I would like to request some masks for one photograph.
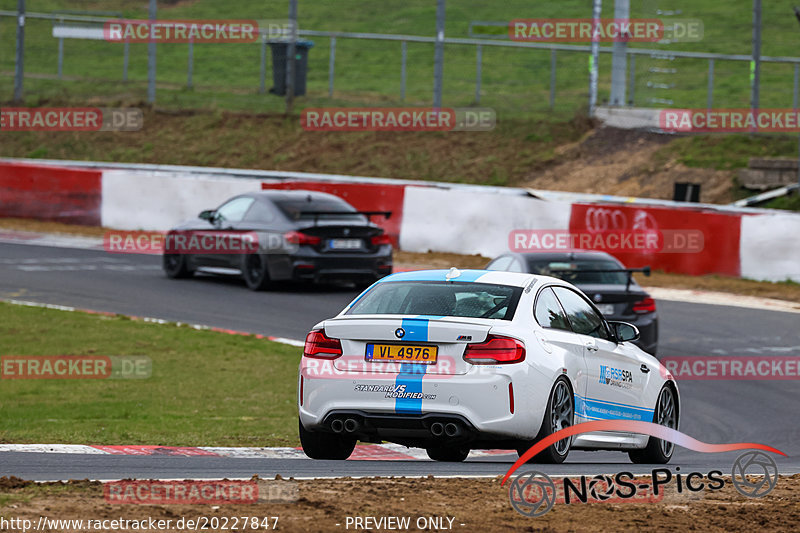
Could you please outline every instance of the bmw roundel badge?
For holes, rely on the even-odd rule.
[[[405,334],[405,330],[402,328],[398,328],[395,330],[395,334],[397,338],[402,338]]]

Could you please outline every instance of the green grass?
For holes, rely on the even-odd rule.
[[[268,446],[297,444],[296,375],[300,352],[296,348],[259,339],[129,320],[122,317],[105,317],[0,303],[0,355],[145,355],[152,359],[152,377],[139,380],[0,380],[0,442],[37,443]]]
[[[796,158],[798,149],[798,136],[786,135],[754,135],[740,134],[738,135],[714,135],[692,136],[678,138],[666,145],[657,153],[656,157],[659,161],[674,157],[680,162],[690,167],[707,168],[713,168],[719,170],[729,170],[747,167],[749,159],[753,157],[783,157]]]
[[[95,100],[121,99],[138,102],[145,99],[146,44],[131,44],[130,83],[122,85],[122,44],[72,40],[65,41],[64,76],[85,81],[42,79],[55,76],[57,41],[51,37],[51,22],[29,19],[26,32],[26,91],[29,101]],[[284,103],[280,97],[259,94],[259,44],[202,44],[195,46],[194,89],[186,89],[187,44],[159,44],[158,55],[159,105],[168,107],[242,109],[253,111],[282,111]],[[334,99],[327,98],[329,38],[317,37],[309,55],[308,98],[300,98],[297,105],[400,105],[400,43],[338,39],[337,47]],[[303,0],[299,7],[300,28],[327,31],[368,32],[433,36],[435,29],[435,2],[428,0]],[[496,108],[501,115],[517,117],[548,110],[550,51],[483,47],[482,105]],[[681,17],[702,19],[706,35],[701,42],[666,45],[635,43],[636,48],[645,48],[750,54],[750,4],[735,5],[714,0],[673,0],[668,8],[681,10]],[[679,107],[704,107],[706,103],[707,61],[690,59],[666,60],[637,56],[635,98],[637,105],[648,105],[651,98],[671,98]],[[517,18],[590,17],[592,7],[583,0],[554,2],[454,0],[447,3],[446,36],[467,38],[470,21],[506,21]],[[274,19],[287,17],[286,0],[239,0],[234,4],[210,0],[188,2],[160,2],[160,18],[231,18]],[[476,55],[474,46],[448,45],[445,51],[444,103],[449,106],[474,105]],[[588,105],[588,72],[587,53],[558,52],[556,110],[573,112]],[[763,8],[763,55],[796,56],[800,33],[789,3],[765,2]],[[748,62],[717,61],[715,73],[714,106],[747,107],[750,98]],[[408,43],[407,105],[430,105],[432,96],[433,48],[429,43]],[[146,0],[28,0],[28,11],[53,12],[59,9],[121,11],[126,17],[146,18]],[[792,66],[763,64],[762,71],[761,107],[790,107],[792,100]],[[14,25],[8,17],[0,19],[0,48],[10,52],[0,55],[0,102],[11,97],[14,62]],[[610,81],[610,54],[600,56],[600,102],[607,100]],[[654,1],[634,3],[631,17],[655,17],[658,6]],[[15,10],[16,0],[0,0],[0,9]],[[613,17],[613,2],[604,2],[602,16]],[[653,73],[653,68],[675,68],[675,74]],[[667,91],[653,86],[661,83],[675,86]]]

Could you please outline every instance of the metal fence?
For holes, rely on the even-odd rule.
[[[493,105],[502,109],[505,101],[513,102],[511,107],[543,110],[588,105],[588,60],[590,45],[522,42],[482,38],[445,38],[446,62],[474,61],[473,78],[447,76],[446,69],[444,105]],[[435,38],[424,36],[299,30],[300,37],[315,39],[308,82],[310,96],[317,101],[373,102],[377,97],[381,102],[430,101],[433,74],[423,57],[432,59]],[[82,16],[59,13],[27,13],[26,40],[34,43],[26,51],[25,82],[34,94],[55,83],[68,90],[70,82],[142,82],[147,76],[140,64],[132,68],[132,54],[141,57],[142,45],[101,42],[102,38],[86,37],[113,17]],[[659,50],[648,48],[627,48],[627,105],[649,107],[749,106],[751,55]],[[238,56],[226,48],[224,55],[227,65],[214,64],[207,72],[198,62],[197,45],[159,46],[159,90],[193,89],[220,92],[266,94],[269,72],[266,37],[256,43],[236,45]],[[800,57],[762,57],[762,83],[771,84],[775,90],[763,91],[765,107],[797,107],[800,78]],[[0,11],[0,48],[13,51],[13,30],[17,14],[12,11]],[[5,93],[12,71],[13,53],[3,53],[0,62],[0,89]],[[78,53],[84,62],[90,54],[98,67],[90,72],[66,68]],[[600,103],[607,99],[610,74],[610,60],[600,67]],[[372,84],[366,66],[398,81],[394,84]],[[716,101],[720,86],[726,88],[724,101]],[[600,55],[611,55],[611,46],[600,46]],[[679,84],[670,76],[679,70],[683,73]],[[670,89],[668,97],[659,96],[662,89]],[[65,41],[69,41],[70,52],[65,51]],[[732,85],[738,88],[734,93],[727,89]]]

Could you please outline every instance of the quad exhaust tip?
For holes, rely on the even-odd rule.
[[[458,436],[461,432],[460,428],[457,424],[450,422],[452,423],[447,423],[444,427],[445,434],[449,437],[453,437]]]
[[[358,421],[352,418],[348,418],[344,423],[344,428],[348,433],[352,433],[358,430],[359,426],[359,425]]]
[[[332,431],[336,433],[340,433],[344,431],[345,427],[345,423],[340,419],[334,419],[331,423],[331,427]]]
[[[439,422],[434,422],[431,426],[430,430],[433,436],[437,437],[441,437],[444,433],[445,432],[445,428],[443,424]]]

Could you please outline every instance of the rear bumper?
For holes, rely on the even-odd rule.
[[[303,391],[299,407],[300,420],[309,431],[332,431],[331,424],[336,417],[345,420],[350,416],[357,421],[359,429],[355,435],[362,440],[386,440],[412,446],[421,446],[434,437],[431,431],[431,424],[451,420],[459,425],[459,431],[454,440],[464,442],[531,439],[539,432],[549,391],[548,387],[525,386],[526,380],[517,381],[505,374],[492,375],[473,373],[459,375],[427,374],[414,385],[412,378],[407,384],[402,376],[387,374],[385,378],[341,372],[335,377],[317,377],[320,373],[301,368],[301,386],[297,389]],[[404,392],[420,392],[422,396],[419,401],[401,400],[392,394],[405,384]],[[514,388],[514,413],[510,410],[509,385],[512,381],[517,383]]]
[[[301,247],[297,254],[270,258],[270,278],[277,281],[284,280],[307,281],[317,282],[331,280],[374,281],[392,273],[393,265],[391,246],[381,246],[375,253],[319,253],[307,247]]]

